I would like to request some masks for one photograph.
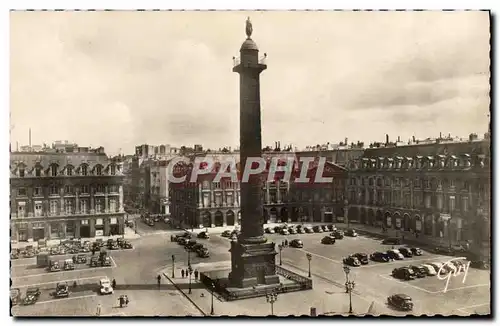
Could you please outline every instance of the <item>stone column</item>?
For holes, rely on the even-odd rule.
[[[321,211],[321,222],[323,223],[326,221],[324,220],[325,214],[325,207],[322,207],[320,213]]]
[[[215,213],[211,214],[211,226],[212,228],[215,227]]]
[[[60,192],[60,207],[58,216],[59,215],[63,215],[65,214],[64,203],[64,189],[65,188],[61,187]]]
[[[89,221],[90,237],[95,237],[96,230],[95,227],[95,218],[90,218]]]
[[[223,225],[224,227],[227,226],[227,212],[223,212]],[[224,192],[224,199],[225,197],[225,190]],[[224,206],[226,206],[225,204]]]
[[[60,231],[63,231],[61,232],[62,234],[62,238],[65,239],[66,237],[66,222],[61,222],[60,225]]]
[[[80,220],[76,220],[75,223],[75,238],[80,238],[80,228],[81,222]]]
[[[265,200],[267,204],[270,204],[270,183],[266,181],[265,183],[266,187],[266,200]]]
[[[124,212],[124,200],[123,185],[120,185],[119,188],[119,212]]]
[[[307,209],[308,210],[308,214],[309,222],[313,222],[314,220],[312,208],[313,207],[309,205]]]
[[[434,216],[432,216],[432,237],[436,237],[436,224]]]
[[[280,186],[280,182],[278,179],[276,182],[277,199],[277,203],[281,203],[281,195]]]
[[[89,210],[90,214],[95,214],[95,190],[92,185],[91,187],[90,185],[90,208]]]
[[[227,202],[226,191],[225,188],[222,192],[222,205],[223,207],[227,207]]]
[[[105,213],[109,213],[109,208],[108,191],[108,187],[106,184],[105,189],[105,194],[104,198],[105,208]]]
[[[110,219],[109,217],[105,217],[104,219],[103,217],[103,224],[104,224],[103,228],[104,236],[110,236]]]
[[[75,199],[75,214],[80,214],[80,209],[79,194],[79,190],[80,189],[76,188]]]
[[[49,222],[46,222],[45,227],[45,236],[47,239],[51,239],[51,226]]]
[[[287,208],[287,222],[290,223],[291,221],[291,210],[288,206]]]
[[[28,241],[33,241],[33,226],[31,222],[28,222],[27,229],[28,237]]]
[[[202,183],[198,184],[198,207],[200,208],[204,207],[203,199],[203,195],[202,184],[200,184]]]

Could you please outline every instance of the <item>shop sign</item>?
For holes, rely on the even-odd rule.
[[[103,236],[104,231],[102,230],[96,230],[95,233],[96,236]]]
[[[98,225],[103,225],[103,219],[101,218],[97,218],[95,224]]]

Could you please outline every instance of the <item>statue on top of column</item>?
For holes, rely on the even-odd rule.
[[[252,35],[253,29],[252,24],[250,20],[250,17],[247,17],[246,24],[246,34],[248,38],[251,38],[251,33]]]

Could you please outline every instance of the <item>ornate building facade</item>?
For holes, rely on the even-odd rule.
[[[54,152],[12,152],[10,156],[10,177],[11,239],[18,241],[36,241],[40,239],[61,239],[73,237],[82,238],[124,233],[123,180],[121,165],[110,161],[102,149],[98,151]]]
[[[490,205],[491,191],[490,139],[459,142],[447,142],[438,140],[434,143],[428,144],[366,149],[362,158],[349,163],[348,200],[349,207],[348,216],[350,222],[356,222],[386,228],[390,228],[423,236],[442,240],[445,244],[471,243],[473,251],[484,256],[489,252]]]
[[[344,198],[347,175],[346,169],[332,163],[327,162],[322,175],[324,177],[333,177],[333,183],[313,183],[318,167],[313,165],[308,169],[307,176],[311,181],[310,183],[293,183],[294,177],[287,181],[283,180],[284,172],[277,172],[275,180],[262,182],[262,194],[264,206],[263,217],[263,223],[288,222],[331,222],[343,220],[344,216]],[[188,228],[216,227],[238,225],[240,217],[240,191],[239,182],[232,182],[230,178],[223,178],[218,182],[213,182],[219,167],[215,167],[212,173],[200,175],[196,183],[188,183],[193,165],[178,166],[174,168],[176,178],[187,174],[187,181],[183,183],[170,183],[170,195],[173,222],[177,225]],[[267,171],[262,174],[267,177]]]

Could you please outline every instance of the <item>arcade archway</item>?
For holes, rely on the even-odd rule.
[[[227,225],[229,226],[233,226],[235,223],[235,215],[233,211],[229,210],[228,212],[227,210],[226,217]]]
[[[204,227],[211,227],[211,216],[210,212],[206,211],[202,213],[202,223]]]
[[[216,211],[218,212],[215,212],[214,220],[215,224],[216,227],[220,227],[223,226],[223,213],[220,211]]]

